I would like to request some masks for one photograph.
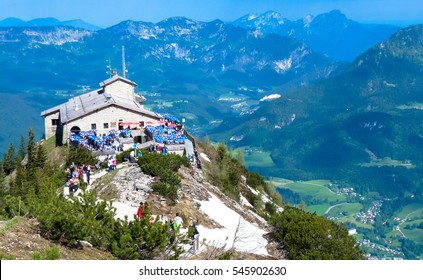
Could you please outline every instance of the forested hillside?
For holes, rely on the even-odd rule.
[[[34,134],[30,130],[28,140],[23,139],[17,153],[12,146],[1,162],[1,181],[0,213],[3,220],[15,219],[15,224],[26,223],[25,219],[16,221],[16,217],[34,218],[39,224],[39,231],[42,238],[70,249],[81,249],[86,242],[99,250],[109,252],[115,259],[179,259],[185,252],[184,245],[189,241],[190,231],[185,234],[169,230],[169,223],[150,222],[150,216],[155,209],[146,205],[145,219],[115,219],[115,210],[107,199],[99,200],[97,191],[89,191],[86,185],[81,185],[82,191],[77,195],[63,195],[63,189],[66,179],[64,166],[71,161],[78,165],[97,161],[90,152],[82,148],[55,147],[48,141],[37,145],[34,140]],[[251,206],[250,210],[263,217],[274,236],[274,242],[280,243],[279,248],[284,248],[280,254],[292,259],[360,259],[364,257],[353,237],[349,235],[343,226],[295,208],[284,206],[274,189],[258,174],[249,172],[242,164],[242,154],[236,160],[222,143],[216,148],[208,143],[203,144],[199,143],[200,151],[208,155],[210,162],[205,161],[202,171],[189,166],[189,162],[185,156],[156,154],[145,151],[137,163],[145,173],[157,177],[152,187],[155,193],[166,200],[171,206],[188,194],[181,191],[180,167],[187,168],[194,168],[193,173],[200,172],[221,191],[222,195],[234,203],[239,203],[241,197],[246,197]],[[218,248],[217,253],[198,256],[222,259],[237,259],[241,256],[231,249]],[[61,258],[61,247],[55,247],[32,255],[31,259],[50,258]],[[10,250],[0,252],[1,258],[20,258],[24,256]],[[10,225],[0,234],[4,235],[15,227]],[[264,194],[271,199],[264,202],[262,198]],[[331,234],[317,234],[320,229]],[[296,227],[300,224],[304,227],[299,231]],[[281,213],[279,204],[285,209]],[[60,168],[57,161],[64,163]],[[119,158],[120,162],[124,157],[123,153]],[[204,180],[202,184],[210,184]],[[330,236],[340,236],[334,239]],[[306,245],[303,240],[309,240]],[[292,220],[292,224],[285,221]]]

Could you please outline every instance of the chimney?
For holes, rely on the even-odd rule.
[[[118,74],[117,70],[113,70],[112,72],[112,76],[116,76]]]

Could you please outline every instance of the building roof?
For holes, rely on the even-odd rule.
[[[124,98],[104,91],[105,87],[117,81],[121,81],[129,84],[135,87],[136,83],[118,75],[113,75],[112,77],[100,83],[101,88],[69,99],[68,101],[64,103],[44,111],[41,114],[42,118],[54,113],[60,112],[61,123],[66,123],[84,116],[96,111],[97,110],[105,108],[109,106],[115,106],[120,107],[145,115],[155,118],[162,118],[162,116],[158,114],[143,108],[142,104],[146,99],[142,96],[138,95],[134,95],[134,99]]]
[[[87,93],[70,98],[67,102],[46,110],[41,113],[41,116],[44,117],[53,113],[60,112],[61,123],[66,123],[84,116],[96,111],[97,110],[105,108],[109,106],[118,106],[142,114],[155,118],[161,118],[161,115],[145,109],[138,103],[134,100],[124,98],[110,94],[105,93],[102,88]]]
[[[128,79],[122,77],[118,75],[113,75],[113,76],[106,80],[100,83],[100,86],[103,88],[108,85],[113,83],[118,80],[120,80],[134,86],[134,87],[138,85],[134,82]]]

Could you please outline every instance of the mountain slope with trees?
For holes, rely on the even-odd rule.
[[[80,249],[87,242],[96,249],[109,253],[97,255],[102,258],[131,259],[179,259],[184,252],[183,244],[189,241],[188,236],[177,231],[170,232],[168,223],[151,223],[149,219],[151,212],[146,207],[145,218],[130,220],[115,219],[115,210],[109,200],[99,200],[95,191],[88,191],[83,185],[81,195],[65,197],[62,190],[65,182],[65,170],[47,159],[52,151],[46,151],[44,144],[38,145],[34,143],[34,135],[31,129],[27,143],[25,160],[15,154],[16,170],[6,172],[1,168],[0,216],[7,220],[23,216],[39,223],[39,231],[42,238],[52,241],[68,249]],[[216,183],[224,196],[234,204],[238,203],[242,194],[255,206],[251,209],[274,225],[268,229],[275,231],[276,241],[285,247],[292,259],[360,259],[364,257],[353,237],[349,235],[343,226],[322,218],[318,218],[299,209],[291,208],[287,211],[278,212],[276,207],[278,202],[276,193],[259,174],[249,172],[241,163],[242,158],[234,159],[223,143],[216,148],[208,143],[203,144],[199,143],[201,151],[207,152],[211,159],[210,164],[204,164],[205,177]],[[146,151],[138,163],[146,173],[157,176],[153,190],[173,203],[179,198],[181,186],[177,171],[181,165],[188,165],[187,157],[156,154],[150,154]],[[296,231],[291,225],[283,223],[282,229],[280,222],[284,219],[302,219],[308,220],[302,227],[310,232],[317,232],[317,228],[326,229],[331,233],[329,236],[321,235],[310,245],[304,245],[301,238],[309,238]],[[84,149],[69,147],[66,160],[79,164],[90,161],[90,152]],[[60,247],[53,247],[32,255],[33,259],[54,259],[61,258]],[[224,250],[218,249],[216,254],[206,256],[220,259],[240,258],[232,249]],[[251,188],[276,198],[263,203],[259,196],[245,193]],[[1,258],[15,259],[14,251],[0,252]],[[13,226],[5,229],[2,235],[13,229]],[[6,161],[2,159],[0,167],[4,166]],[[252,187],[242,183],[245,179]],[[27,222],[19,219],[18,224]],[[320,249],[324,242],[325,251]],[[290,237],[286,237],[286,232],[291,233]],[[20,257],[29,256],[19,253]],[[95,252],[90,255],[94,257]]]
[[[399,31],[389,40],[380,43],[356,59],[341,75],[305,89],[268,102],[260,109],[248,118],[229,120],[218,129],[226,139],[233,135],[246,135],[241,141],[235,142],[236,146],[253,146],[259,143],[264,148],[271,151],[271,155],[278,168],[271,173],[293,179],[303,179],[326,178],[351,184],[361,192],[378,191],[389,197],[406,196],[420,192],[423,167],[421,148],[423,143],[422,132],[422,99],[421,90],[423,86],[422,72],[423,52],[422,46],[423,26],[413,26]],[[383,158],[391,159],[391,164],[377,164]]]

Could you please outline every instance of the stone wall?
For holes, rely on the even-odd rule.
[[[134,89],[133,85],[131,85],[125,82],[121,81],[115,81],[105,87],[105,92],[111,94],[122,97],[123,98],[134,100],[135,99],[134,94]]]
[[[59,118],[59,111],[57,111],[57,112],[47,116],[44,119],[45,135],[45,139],[47,139],[55,135],[57,130],[58,124],[57,122],[57,125],[53,125],[53,120],[58,120]]]

